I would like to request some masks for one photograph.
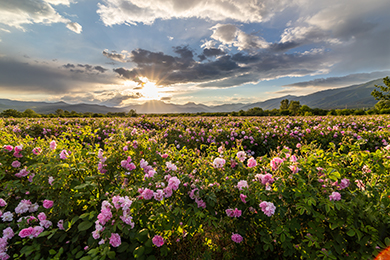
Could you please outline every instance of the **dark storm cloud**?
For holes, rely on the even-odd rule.
[[[226,53],[222,50],[217,48],[207,48],[203,49],[203,55],[207,56],[205,57],[217,56],[225,54]]]
[[[42,63],[29,63],[21,62],[13,59],[1,58],[0,56],[0,91],[5,91],[10,92],[21,91],[33,93],[49,93],[56,94],[79,90],[85,90],[89,88],[94,84],[115,84],[117,81],[113,75],[103,75],[95,71],[98,69],[92,69],[92,73],[79,73],[70,71],[69,68],[74,68],[78,67],[72,64],[67,64],[61,67],[50,65],[46,65]]]
[[[330,65],[324,61],[324,52],[317,50],[312,52],[288,54],[280,54],[273,52],[263,52],[254,54],[250,54],[241,52],[232,56],[225,54],[221,51],[213,50],[205,51],[209,55],[223,54],[214,59],[200,62],[194,60],[194,52],[187,47],[175,47],[173,51],[180,56],[173,56],[165,54],[162,52],[153,52],[142,49],[136,49],[131,52],[131,61],[135,63],[135,68],[131,69],[119,68],[113,70],[124,78],[132,80],[140,76],[146,77],[160,85],[168,85],[180,83],[199,83],[199,87],[222,87],[220,88],[232,87],[251,82],[252,83],[264,80],[287,76],[302,76],[314,73],[319,70],[325,69]]]
[[[299,82],[291,84],[286,85],[283,87],[314,87],[312,86],[319,87],[334,87],[341,86],[349,84],[359,83],[377,79],[385,77],[390,75],[390,71],[376,71],[378,72],[365,73],[351,74],[346,76],[340,77],[335,77],[321,78],[309,81],[303,82]]]
[[[76,65],[68,63],[68,64],[61,66],[67,69],[70,69],[71,72],[81,73],[88,72],[90,73],[97,72],[103,73],[109,69],[106,69],[101,66],[95,66],[87,64],[78,64]],[[75,68],[77,67],[78,69]],[[83,69],[80,69],[81,68]]]

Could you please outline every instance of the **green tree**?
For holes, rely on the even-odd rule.
[[[60,116],[64,114],[64,110],[62,109],[58,109],[55,111],[56,115]]]
[[[26,109],[22,114],[23,118],[24,117],[34,118],[41,117],[40,114],[36,113],[34,110],[30,109]]]
[[[301,106],[299,101],[291,101],[288,107],[288,110],[292,112],[294,116],[295,115],[298,113],[298,112]]]
[[[281,101],[280,104],[280,110],[288,110],[289,108],[289,100],[287,99],[285,99]]]
[[[22,117],[22,113],[14,109],[9,109],[5,110],[1,113],[0,114],[1,116],[6,117],[12,117],[16,118],[18,117]]]
[[[130,109],[129,113],[128,111],[128,116],[133,117],[137,117],[137,114],[135,109]]]
[[[375,108],[380,111],[381,110],[385,109],[389,109],[390,107],[390,100],[380,100],[375,104]]]
[[[387,77],[383,78],[383,82],[385,86],[379,85],[375,85],[375,87],[381,89],[379,90],[374,89],[371,93],[372,96],[377,100],[390,100],[390,79],[388,75]]]

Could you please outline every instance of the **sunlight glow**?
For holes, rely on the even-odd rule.
[[[139,94],[140,92],[143,96],[143,99],[148,100],[159,100],[161,97],[159,89],[156,85],[156,84],[147,80],[143,85],[143,89],[139,89]]]

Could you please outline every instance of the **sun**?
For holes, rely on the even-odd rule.
[[[144,83],[139,84],[142,86],[138,87],[137,86],[137,91],[143,96],[142,99],[147,100],[159,100],[161,97],[161,90],[155,83],[150,81],[146,78],[142,77],[138,78]]]

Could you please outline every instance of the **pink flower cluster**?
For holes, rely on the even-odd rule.
[[[42,151],[43,150],[39,147],[35,147],[35,149],[34,147],[32,151],[34,155],[39,155]]]
[[[298,168],[299,167],[295,164],[291,165],[290,164],[289,168],[293,174],[299,173],[298,172],[302,169]]]
[[[56,141],[54,140],[52,141],[51,141],[49,145],[51,150],[55,150],[57,146]]]
[[[341,200],[341,194],[338,192],[332,192],[331,196],[330,194],[329,196],[329,200],[332,201],[332,200],[337,201]]]
[[[240,162],[241,162],[245,161],[246,157],[246,153],[243,151],[239,151],[237,154],[237,156]]]
[[[112,233],[110,238],[109,241],[110,239],[110,244],[114,247],[119,247],[121,244],[121,239],[120,235],[116,233]]]
[[[257,166],[257,162],[252,156],[249,160],[248,158],[247,166],[250,168],[256,167]]]
[[[237,187],[240,191],[241,190],[245,188],[248,188],[248,184],[247,181],[243,180],[240,180],[237,185]]]
[[[237,243],[241,243],[243,241],[243,237],[239,234],[232,233],[232,234],[231,238],[233,242]]]
[[[103,156],[103,150],[101,149],[99,149],[98,154],[98,156],[97,156],[99,159],[100,160],[98,164],[98,169],[100,173],[104,174],[108,171],[107,170],[103,168],[108,165],[104,164],[107,159],[107,158]]]
[[[226,162],[225,159],[221,158],[217,157],[219,158],[215,158],[213,162],[213,167],[216,168],[223,168]]]
[[[8,240],[11,240],[14,236],[15,235],[11,227],[7,227],[7,228],[3,230],[3,235],[0,239],[0,260],[6,260],[10,258],[10,256],[6,253],[8,248]]]
[[[264,185],[269,185],[273,183],[274,181],[274,179],[272,175],[268,173],[264,174],[257,174],[256,173],[255,178],[259,181]]]
[[[231,217],[235,217],[237,218],[241,216],[242,212],[242,211],[237,209],[236,207],[233,211],[233,209],[226,209],[225,211],[227,215],[227,216]]]
[[[166,162],[166,166],[169,171],[176,171],[177,170],[177,166],[174,164],[170,162]]]
[[[259,206],[266,216],[271,217],[275,212],[276,208],[272,202],[270,202],[264,201],[260,203]]]
[[[283,162],[283,159],[279,158],[280,157],[276,157],[272,159],[270,163],[271,169],[274,171],[276,171]]]
[[[155,235],[152,240],[153,244],[158,247],[160,247],[164,244],[164,240],[161,236],[157,235]]]
[[[128,158],[126,160],[122,160],[121,162],[121,166],[127,170],[127,171],[131,171],[135,169],[137,167],[133,164],[135,163],[130,162],[132,161],[132,159],[129,155]]]
[[[40,226],[36,226],[34,227],[30,227],[22,229],[19,233],[19,237],[24,238],[29,237],[27,238],[33,239],[31,238],[36,238],[39,234],[43,232],[44,228],[45,227]]]
[[[114,213],[119,214],[121,209],[122,213],[119,217],[125,224],[129,225],[131,229],[134,228],[134,222],[132,222],[132,218],[130,208],[132,204],[132,200],[127,196],[123,197],[119,196],[114,196],[112,199],[112,204],[108,201],[103,201],[101,210],[97,217],[99,219],[95,223],[95,229],[92,233],[93,239],[100,239],[101,235],[105,228],[104,226],[110,221],[113,225],[115,221],[112,210],[114,207]],[[110,239],[110,244],[114,247],[118,247],[121,243],[121,239],[118,233],[111,233]],[[102,239],[99,243],[104,243],[106,239]]]
[[[19,178],[26,177],[30,172],[26,169],[28,168],[24,168],[22,169],[17,173],[14,175]]]
[[[68,151],[64,150],[62,150],[60,154],[60,159],[64,160],[68,158],[69,156],[69,155]]]
[[[43,207],[47,209],[49,209],[49,208],[53,207],[54,203],[53,201],[49,200],[44,200],[43,203]]]

